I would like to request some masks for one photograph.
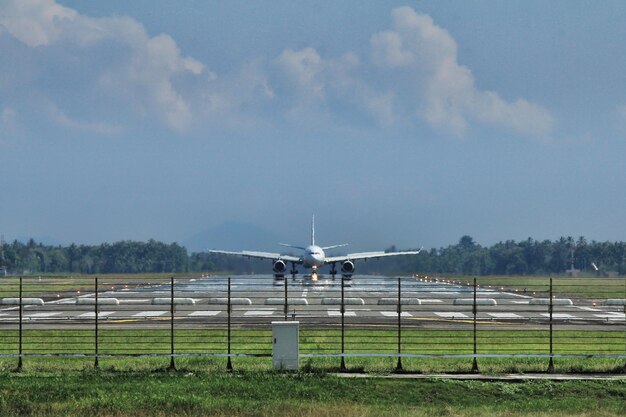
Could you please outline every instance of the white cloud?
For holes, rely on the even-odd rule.
[[[10,33],[15,37],[24,43],[32,47],[44,46],[55,42],[62,34],[67,23],[76,19],[78,15],[75,11],[57,4],[52,0],[8,0],[0,8],[0,24]]]
[[[372,116],[381,124],[390,124],[393,120],[393,95],[388,93],[380,94],[367,85],[357,74],[361,64],[359,57],[355,53],[349,52],[335,58],[323,58],[314,48],[308,47],[300,50],[285,49],[276,59],[279,69],[295,92],[295,101],[291,114],[302,114],[306,113],[310,116],[311,106],[328,110],[332,107],[345,106],[362,111]]]
[[[324,99],[324,82],[321,78],[327,64],[323,61],[319,54],[315,49],[309,47],[296,51],[289,49],[284,50],[277,59],[278,64],[289,80],[306,99],[315,100]]]
[[[25,98],[32,90],[45,97],[39,97],[41,103],[63,103],[63,111],[42,107],[59,125],[69,128],[106,133],[120,128],[97,122],[99,110],[109,111],[106,120],[135,120],[155,119],[174,130],[184,132],[197,123],[247,124],[256,117],[261,124],[277,123],[277,114],[306,118],[316,124],[373,122],[384,126],[419,118],[435,128],[462,136],[473,123],[495,126],[529,135],[546,135],[550,130],[554,120],[545,108],[522,98],[508,102],[496,92],[478,90],[471,70],[457,62],[457,43],[446,30],[436,25],[430,16],[418,13],[408,6],[392,10],[392,27],[370,37],[372,60],[364,60],[350,50],[338,56],[328,57],[311,47],[298,49],[286,48],[271,61],[252,61],[219,77],[207,69],[203,63],[182,53],[176,41],[168,34],[149,35],[141,23],[130,17],[117,16],[93,18],[50,0],[4,0],[0,4],[0,37],[8,34],[19,41],[34,59],[52,68],[41,68],[41,77],[31,66],[29,84],[34,84],[47,77],[60,77],[65,89],[34,85],[23,89]]]
[[[118,127],[102,122],[90,122],[80,121],[70,117],[63,111],[55,105],[49,105],[49,113],[54,122],[59,125],[74,130],[78,130],[107,135],[117,134],[122,130]]]
[[[400,7],[392,10],[393,29],[373,34],[371,41],[373,63],[389,71],[404,69],[407,74],[395,74],[403,80],[399,84],[398,94],[412,94],[408,101],[414,105],[416,113],[431,125],[461,136],[466,130],[470,120],[490,125],[495,125],[521,133],[532,135],[544,135],[550,132],[553,124],[553,119],[549,112],[541,106],[522,99],[511,102],[502,99],[497,93],[490,91],[482,91],[476,88],[472,72],[466,67],[459,64],[457,58],[457,44],[450,34],[444,29],[436,25],[430,16],[418,13],[409,7]]]
[[[174,84],[175,77],[186,74],[198,76],[204,73],[208,81],[216,76],[205,70],[204,65],[193,58],[183,56],[176,43],[169,35],[163,34],[151,37],[140,23],[131,18],[121,17],[93,18],[79,14],[73,9],[59,5],[53,0],[7,0],[0,8],[0,25],[15,38],[32,48],[42,48],[60,45],[71,51],[75,48],[76,65],[80,67],[81,48],[93,47],[106,41],[116,43],[118,51],[126,50],[130,51],[129,57],[120,65],[114,66],[104,63],[101,73],[95,79],[108,80],[107,87],[116,87],[141,101],[144,107],[155,113],[157,118],[165,120],[166,125],[175,130],[183,131],[191,124],[192,114],[189,104],[190,99],[179,92]]]

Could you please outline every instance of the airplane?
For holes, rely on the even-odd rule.
[[[342,244],[320,247],[315,242],[315,217],[313,215],[311,225],[311,245],[304,247],[281,243],[279,245],[291,248],[302,250],[303,254],[299,256],[288,255],[276,253],[252,251],[245,251],[237,252],[218,250],[207,250],[212,253],[241,256],[249,258],[268,259],[273,261],[273,270],[275,279],[283,279],[287,270],[287,264],[291,263],[291,274],[294,279],[297,272],[296,265],[302,265],[303,267],[311,269],[311,278],[316,281],[318,277],[317,269],[326,265],[331,265],[331,269],[330,273],[333,279],[337,274],[336,264],[341,264],[341,274],[343,278],[350,279],[355,271],[355,261],[395,256],[410,255],[418,255],[423,248],[416,251],[388,252],[379,251],[375,252],[365,252],[355,253],[339,256],[333,256],[327,257],[323,251],[347,246],[347,244]]]

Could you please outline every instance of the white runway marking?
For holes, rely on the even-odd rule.
[[[142,311],[144,312],[140,312],[133,315],[133,317],[157,317],[165,314],[169,312],[163,311]]]
[[[272,316],[274,312],[274,310],[250,310],[252,311],[247,311],[243,314],[246,316]]]
[[[552,317],[556,319],[577,319],[579,318],[570,314],[562,313],[553,313]],[[541,313],[542,316],[550,318],[550,314],[548,313]]]
[[[603,318],[617,320],[625,320],[626,316],[624,313],[613,312],[615,313],[599,314],[595,314],[593,315],[599,318]]]
[[[602,312],[602,310],[594,308],[588,307],[576,306],[572,306],[575,308],[586,311],[597,312]]]
[[[383,316],[390,317],[397,317],[399,313],[395,312],[390,312],[382,311],[384,312],[380,312]],[[412,317],[412,314],[405,312],[401,312],[401,317]]]
[[[443,303],[443,300],[437,299],[421,299],[422,304],[429,303]]]
[[[457,318],[468,318],[468,316],[463,313],[457,312],[435,312],[435,314],[443,318],[448,318],[452,319]]]
[[[341,316],[341,312],[338,310],[328,310],[328,316],[333,317],[339,317]],[[356,312],[354,311],[346,311],[344,314],[345,317],[356,317]]]
[[[510,302],[517,304],[529,304],[529,301],[528,300],[524,301],[519,301],[513,300]]]
[[[89,312],[81,314],[80,313],[79,317],[88,318],[95,318],[95,312]],[[116,312],[98,312],[98,317],[105,317],[115,313]]]
[[[43,318],[55,316],[62,314],[59,312],[51,312],[45,313],[41,312],[43,313],[34,313],[26,315],[23,317],[34,318]]]
[[[430,292],[430,294],[445,295],[458,295],[461,293],[459,292],[455,292],[451,291],[447,292],[438,291],[440,292],[432,291],[434,292]]]
[[[514,313],[486,313],[489,315],[496,318],[507,319],[514,319],[521,318],[523,317],[519,315]]]
[[[194,311],[189,314],[189,316],[215,316],[221,313],[221,311]]]

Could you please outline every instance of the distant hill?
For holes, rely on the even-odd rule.
[[[276,233],[253,224],[234,222],[226,222],[201,232],[181,242],[187,249],[189,253],[206,251],[208,249],[219,249],[236,251],[247,250],[251,250],[281,252],[277,244],[285,239]]]

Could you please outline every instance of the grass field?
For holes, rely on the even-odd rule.
[[[580,277],[582,278],[562,277],[555,277],[553,280],[553,293],[558,296],[563,296],[596,300],[612,298],[626,298],[626,278],[622,277],[612,278]],[[550,277],[546,276],[483,276],[477,278],[477,283],[484,288],[499,288],[510,291],[528,295],[544,295],[550,292]],[[449,278],[455,281],[468,285],[473,284],[473,279],[469,277],[461,277],[457,276]]]
[[[474,416],[623,416],[626,412],[626,381],[585,381],[565,382],[535,381],[519,383],[440,380],[393,380],[377,378],[345,378],[316,373],[279,374],[272,372],[237,372],[233,374],[202,372],[182,368],[174,373],[161,370],[148,372],[84,371],[13,374],[0,372],[0,416],[15,416],[175,416],[311,416]]]
[[[79,369],[93,363],[95,342],[93,330],[33,330],[24,331],[23,342],[24,363],[26,368],[44,371],[62,366]],[[355,330],[346,330],[345,353],[353,355],[344,360],[354,369],[370,372],[389,372],[396,367],[397,335],[393,330]],[[165,329],[122,330],[101,330],[99,337],[99,354],[116,356],[163,355],[151,364],[156,368],[169,361],[170,345],[170,333]],[[584,331],[563,330],[554,332],[554,353],[558,355],[624,355],[626,351],[626,334],[622,328],[614,331]],[[473,333],[467,330],[405,330],[403,334],[402,353],[420,355],[470,355],[473,351]],[[548,331],[532,330],[482,330],[477,333],[478,354],[503,354],[508,355],[547,354],[549,350]],[[308,369],[318,371],[332,371],[338,368],[340,357],[319,357],[314,355],[340,353],[340,331],[336,329],[327,330],[312,329],[300,331],[300,354],[314,354],[301,358],[301,365]],[[271,330],[232,330],[231,353],[239,355],[259,355],[259,357],[234,357],[232,363],[244,369],[269,370],[271,366]],[[226,331],[205,329],[193,330],[175,330],[175,354],[223,355],[227,353]],[[548,358],[500,357],[479,359],[481,372],[488,374],[545,371]],[[625,372],[626,358],[582,358],[557,358],[556,365],[558,372]],[[435,372],[468,372],[471,367],[472,358],[417,358],[404,357],[402,360],[406,371],[428,373]],[[0,355],[18,354],[17,330],[0,331]],[[141,369],[149,362],[137,359],[100,358],[101,363],[115,367],[124,362],[127,369],[131,369],[135,360]],[[224,370],[226,359],[206,357],[197,359],[199,370],[211,367]],[[0,362],[2,369],[9,370],[15,368],[16,358],[3,358]],[[74,359],[51,357],[40,358],[36,355],[61,355],[65,354],[88,355]],[[368,354],[387,354],[391,356],[373,357]]]

